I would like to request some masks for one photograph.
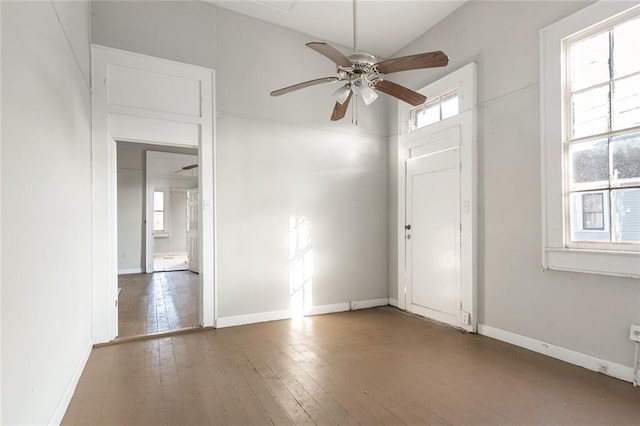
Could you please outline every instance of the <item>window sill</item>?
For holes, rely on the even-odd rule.
[[[155,232],[157,233],[153,233],[153,237],[156,238],[169,238],[169,233],[167,232]]]
[[[635,252],[586,250],[582,249],[566,249],[546,248],[544,252],[544,269],[585,273],[613,276],[636,278],[640,278],[640,252]]]

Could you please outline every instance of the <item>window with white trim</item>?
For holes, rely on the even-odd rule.
[[[153,190],[153,198],[152,202],[153,208],[152,229],[154,237],[169,237],[169,231],[168,211],[169,201],[169,191],[165,190]]]
[[[409,130],[413,131],[456,115],[459,113],[459,102],[457,90],[453,90],[435,97],[428,99],[425,103],[410,110],[409,115]]]
[[[567,168],[565,186],[567,197],[567,242],[569,247],[584,248],[605,248],[611,250],[634,249],[633,245],[640,242],[640,56],[637,51],[640,40],[640,17],[635,14],[621,19],[608,20],[564,40],[563,47],[565,64],[564,68],[565,90],[563,103],[565,108],[565,163]]]
[[[637,53],[640,40],[640,6],[622,2],[599,1],[541,30],[540,36],[541,110],[541,139],[543,268],[640,278],[640,57]]]

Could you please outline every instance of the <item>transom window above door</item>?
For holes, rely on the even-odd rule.
[[[409,130],[413,131],[459,114],[459,102],[457,90],[453,90],[438,96],[430,98],[423,104],[412,109],[409,114]]]

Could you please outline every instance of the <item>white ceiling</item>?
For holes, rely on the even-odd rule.
[[[357,0],[358,39],[359,49],[375,54],[378,58],[390,58],[397,52],[463,4],[466,0]],[[204,0],[218,6],[312,36],[309,41],[326,41],[348,47],[353,47],[353,3],[349,0]]]

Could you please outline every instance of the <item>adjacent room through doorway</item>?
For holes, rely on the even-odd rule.
[[[198,162],[197,149],[155,145],[130,142],[117,142],[118,290],[118,338],[132,337],[173,331],[199,326],[200,279],[198,274],[199,256],[197,249],[198,229],[197,205],[198,193]]]

